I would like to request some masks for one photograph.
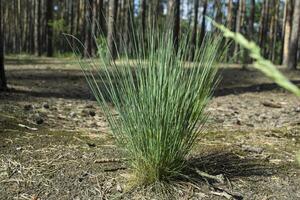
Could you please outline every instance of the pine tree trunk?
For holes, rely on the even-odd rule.
[[[218,0],[215,0],[214,5],[216,12],[215,21],[220,24],[222,24],[222,1]]]
[[[108,32],[107,36],[108,50],[107,57],[109,60],[113,60],[116,59],[117,55],[116,46],[116,24],[117,10],[118,0],[110,0],[109,3],[109,7],[108,26]]]
[[[244,12],[245,0],[239,0],[238,3],[238,10],[237,14],[236,27],[235,32],[237,32],[241,33],[241,29],[243,24],[244,18],[244,14],[245,14]],[[234,53],[237,57],[237,62],[239,62],[239,59],[240,57],[238,53],[239,53],[240,47],[236,42],[235,44]]]
[[[93,0],[89,0],[84,3],[86,3],[85,16],[85,40],[84,44],[85,48],[84,53],[84,57],[87,57],[85,58],[92,56],[92,24],[93,18],[92,14],[93,10]]]
[[[207,11],[207,0],[204,0],[203,3],[202,19],[201,26],[201,30],[199,38],[199,42],[200,46],[201,46],[205,36],[206,28],[206,22],[205,18]]]
[[[232,9],[233,11],[233,0],[228,0],[227,5],[227,12],[226,21],[226,25],[229,30],[232,30],[233,20]],[[231,45],[229,46],[228,47],[228,51],[226,55],[226,61],[228,62],[232,56],[231,57],[232,53],[232,45],[230,43],[230,39],[226,38],[226,45]]]
[[[292,0],[286,0],[285,9],[285,14],[284,31],[284,36],[283,53],[283,65],[288,66],[288,61],[289,49],[291,33],[291,28],[293,8]]]
[[[192,33],[191,42],[191,49],[190,58],[188,59],[193,60],[196,46],[197,44],[197,36],[198,20],[198,16],[199,4],[199,0],[194,0],[194,21]]]
[[[146,0],[141,0],[141,23],[142,33],[145,40],[146,21],[146,19],[147,15],[146,17],[147,9],[147,4]]]
[[[269,59],[271,59],[273,63],[274,61],[275,63],[276,51],[277,34],[278,30],[277,29],[278,25],[278,21],[279,7],[279,2],[275,0],[272,0],[272,5],[274,5],[275,6],[271,8],[271,15],[270,32],[270,36],[269,45],[270,49],[269,54]]]
[[[132,39],[131,34],[133,34],[133,27],[134,23],[132,17],[133,14],[134,16],[133,9],[134,5],[132,5],[132,1],[130,0],[125,0],[124,9],[124,38],[125,48],[127,48],[127,52],[130,54],[131,54],[133,46],[131,39]]]
[[[35,24],[34,33],[35,43],[34,41],[35,47],[35,54],[38,56],[42,55],[41,54],[41,50],[40,46],[41,42],[40,36],[41,36],[40,30],[41,26],[41,0],[36,0],[35,7]]]
[[[292,26],[290,42],[290,46],[288,54],[288,59],[287,63],[288,65],[288,69],[290,69],[295,70],[297,67],[297,58],[298,46],[300,27],[300,0],[296,0],[295,2],[293,16]]]
[[[4,67],[4,51],[3,44],[4,46],[3,37],[4,36],[3,25],[2,12],[3,0],[0,0],[0,91],[6,89],[7,87],[5,72]]]
[[[53,19],[53,0],[47,0],[46,11],[46,18],[47,34],[47,55],[48,57],[52,57],[53,55],[53,29],[50,23]]]
[[[98,0],[99,13],[98,18],[99,30],[101,35],[105,36],[106,34],[106,30],[105,15],[105,7],[104,0]]]
[[[173,39],[174,48],[176,52],[178,51],[179,41],[180,23],[180,0],[169,0],[169,12],[168,10],[169,17],[169,21],[172,27]]]

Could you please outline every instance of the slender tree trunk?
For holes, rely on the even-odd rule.
[[[116,59],[117,55],[116,44],[115,45],[116,39],[116,24],[117,10],[118,0],[109,0],[109,8],[108,27],[108,32],[107,36],[108,50],[107,58],[110,60],[112,60]]]
[[[141,23],[142,33],[145,40],[146,21],[146,19],[147,15],[146,17],[147,9],[147,4],[146,0],[141,0]]]
[[[47,55],[48,57],[52,57],[53,55],[53,29],[50,23],[52,22],[53,18],[53,0],[47,0],[46,13],[46,19],[47,35]]]
[[[263,4],[262,6],[260,20],[259,38],[259,44],[263,51],[264,52],[265,52],[265,48],[264,44],[265,46],[266,34],[267,30],[266,28],[267,20],[269,0],[263,0],[262,3]]]
[[[199,38],[199,42],[200,46],[201,46],[205,36],[206,28],[206,22],[205,18],[207,11],[207,0],[204,0],[203,3],[202,19],[201,26],[201,30]]]
[[[218,0],[215,0],[214,5],[216,12],[215,21],[218,23],[222,24],[222,1]]]
[[[248,22],[247,30],[247,34],[250,40],[255,41],[255,33],[254,29],[255,15],[255,0],[250,0],[250,14]],[[243,58],[244,57],[243,67],[243,68],[247,67],[244,64],[248,64],[251,63],[252,59],[249,56],[247,52],[247,51],[244,50]]]
[[[245,0],[239,0],[238,3],[238,8],[236,24],[235,31],[241,33],[242,31],[241,29],[243,25],[244,17],[245,12],[244,14],[244,12]],[[239,60],[240,56],[238,56],[239,54],[238,55],[240,48],[240,47],[236,42],[235,44],[234,53],[237,57],[237,61],[239,62]]]
[[[254,31],[255,14],[255,0],[250,0],[250,10],[249,25],[249,35],[251,40],[255,40]]]
[[[232,30],[233,20],[232,9],[233,11],[233,0],[228,0],[227,5],[227,9],[226,24],[228,29],[231,30]],[[226,45],[230,45],[228,47],[228,51],[226,55],[226,59],[227,63],[231,58],[232,52],[232,46],[230,42],[230,39],[226,38]]]
[[[290,46],[288,54],[288,58],[287,65],[288,63],[288,68],[293,70],[297,68],[297,57],[298,47],[300,27],[300,0],[296,0],[295,2],[293,15],[292,28],[290,42]]]
[[[149,14],[148,17],[149,24],[153,27],[157,27],[158,23],[158,19],[159,17],[162,13],[161,4],[160,0],[150,0],[152,1],[148,1]]]
[[[127,48],[127,52],[130,54],[131,54],[133,47],[132,40],[132,36],[134,29],[133,31],[134,22],[132,16],[133,14],[134,16],[133,9],[134,5],[132,5],[133,2],[129,0],[125,0],[124,11],[124,38],[125,48]]]
[[[6,89],[7,87],[5,72],[4,67],[4,51],[3,44],[4,46],[3,37],[4,36],[3,25],[2,12],[3,0],[0,0],[0,91]]]
[[[89,0],[84,3],[88,4],[86,5],[85,14],[85,40],[84,47],[85,45],[84,57],[88,57],[92,56],[92,28],[93,18],[92,14],[93,10],[93,0]]]
[[[276,54],[276,46],[277,40],[278,24],[279,6],[279,2],[275,0],[272,0],[272,5],[274,5],[274,7],[270,9],[272,9],[271,16],[270,33],[270,41],[269,47],[270,45],[269,58],[273,61],[271,62],[275,62]]]
[[[41,0],[36,0],[35,7],[35,24],[34,28],[35,27],[34,31],[35,43],[34,41],[35,47],[35,54],[38,56],[42,55],[41,54],[41,49],[40,44],[41,46],[41,41],[40,37],[41,35],[40,31],[41,25]]]
[[[178,51],[179,41],[180,23],[180,0],[169,0],[169,21],[172,27],[173,39],[174,48],[176,52]]]
[[[104,36],[106,35],[106,30],[105,15],[105,7],[104,0],[97,0],[99,1],[98,4],[99,10],[98,21],[99,27],[98,27],[100,31],[100,34]]]
[[[283,53],[283,65],[288,66],[288,57],[290,48],[289,47],[290,43],[291,31],[291,27],[293,12],[293,4],[292,0],[286,0],[285,9],[285,14],[284,31],[284,36]]]
[[[198,20],[198,16],[199,4],[199,0],[194,0],[194,21],[192,33],[191,42],[191,49],[190,58],[188,59],[193,60],[195,52],[195,50],[197,43],[197,36]]]

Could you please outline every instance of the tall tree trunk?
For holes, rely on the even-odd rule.
[[[263,0],[263,2],[260,21],[259,39],[259,44],[262,49],[262,52],[264,56],[266,53],[266,47],[265,42],[266,44],[266,38],[268,29],[267,28],[268,24],[269,6],[269,0]]]
[[[198,16],[199,4],[199,0],[194,0],[194,21],[192,33],[191,40],[191,49],[190,58],[188,59],[193,60],[196,46],[197,44],[197,36],[198,20]]]
[[[176,52],[178,51],[179,41],[180,23],[180,0],[169,0],[169,21],[172,27],[173,41],[174,47]]]
[[[269,45],[270,49],[269,54],[269,59],[271,59],[273,63],[274,61],[275,63],[276,53],[277,34],[278,30],[278,24],[279,6],[279,2],[275,0],[272,0],[272,5],[274,5],[274,6],[271,11],[271,17],[270,32],[270,36]]]
[[[250,0],[250,14],[248,22],[247,30],[247,34],[250,40],[255,41],[255,33],[254,29],[255,17],[255,0]],[[247,51],[244,50],[244,54],[243,55],[244,59],[244,63],[242,64],[247,64],[251,63],[252,59],[249,56],[247,52]],[[243,65],[243,69],[244,68],[247,66]]]
[[[242,32],[241,28],[242,28],[244,21],[245,9],[244,11],[245,5],[245,0],[239,0],[238,3],[238,10],[237,14],[236,27],[235,32],[240,32],[238,33]],[[239,44],[235,43],[234,53],[237,57],[237,61],[239,62],[239,59],[240,57],[238,53],[240,49],[240,48]]]
[[[201,46],[205,36],[206,28],[206,22],[205,18],[207,11],[207,0],[204,0],[203,3],[202,19],[201,26],[201,30],[199,38],[199,42],[200,46]]]
[[[98,19],[98,25],[99,25],[98,29],[100,30],[100,34],[104,36],[106,35],[106,30],[105,15],[105,7],[104,0],[98,0],[98,6],[99,10]]]
[[[40,40],[41,32],[40,34],[41,26],[41,0],[36,0],[35,7],[35,20],[34,33],[35,43],[34,41],[35,49],[35,53],[38,57],[39,56],[41,55],[41,46],[40,48],[41,42],[41,38]]]
[[[3,25],[2,12],[3,0],[0,0],[0,90],[2,90],[6,89],[7,86],[5,73],[4,66],[4,51],[3,44],[4,46],[3,39],[4,33],[3,29]]]
[[[86,5],[85,14],[85,38],[84,47],[85,45],[84,57],[88,57],[92,56],[92,28],[93,18],[92,14],[93,10],[93,0],[89,0],[84,3],[88,4]]]
[[[159,17],[162,13],[161,5],[161,1],[159,0],[150,0],[152,1],[148,1],[149,14],[148,17],[149,24],[153,27],[157,27],[158,23],[158,19]]]
[[[249,25],[249,35],[251,40],[255,40],[254,31],[255,15],[255,0],[250,0],[250,10]]]
[[[117,10],[118,0],[109,0],[109,8],[108,27],[108,32],[107,36],[108,50],[107,57],[109,60],[113,60],[116,59],[117,55],[116,44],[116,24]]]
[[[288,57],[290,48],[289,47],[290,43],[291,31],[291,27],[293,12],[293,4],[292,0],[286,0],[285,5],[285,10],[284,31],[284,35],[283,52],[283,65],[288,66]]]
[[[53,0],[47,0],[46,11],[46,18],[47,36],[47,55],[48,57],[52,57],[53,55],[53,29],[50,23],[53,21]]]
[[[141,23],[142,33],[145,40],[146,21],[146,19],[147,15],[146,17],[147,9],[147,4],[146,0],[141,0],[141,12],[140,10],[141,14]]]
[[[132,35],[134,30],[133,29],[134,24],[133,17],[134,13],[133,9],[134,5],[132,5],[133,1],[129,0],[125,0],[124,9],[124,38],[125,48],[127,48],[127,51],[130,55],[131,53],[133,48],[132,39]]]
[[[215,19],[216,22],[222,24],[222,1],[218,0],[215,0],[214,4],[215,12],[216,12]]]
[[[297,67],[297,58],[298,46],[300,27],[300,0],[296,0],[295,2],[293,16],[292,26],[290,42],[290,49],[288,53],[288,62],[287,60],[288,68],[291,69],[296,69]]]
[[[228,29],[231,30],[232,30],[233,20],[233,14],[232,16],[233,8],[233,0],[228,0],[227,5],[227,9],[226,24]],[[230,39],[226,38],[226,45],[231,45],[227,47],[229,48],[227,49],[229,49],[226,55],[226,59],[227,63],[231,58],[232,52],[232,46],[230,42]]]

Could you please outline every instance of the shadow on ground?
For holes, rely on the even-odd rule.
[[[80,69],[67,69],[62,67],[62,69],[31,69],[29,68],[11,69],[8,66],[7,75],[8,82],[12,89],[11,91],[15,93],[24,94],[27,96],[40,97],[50,97],[72,99],[93,99],[91,93],[84,77]],[[239,68],[222,68],[220,71],[221,81],[215,93],[215,96],[223,96],[231,94],[240,94],[248,92],[259,92],[280,89],[277,85],[271,82],[259,72],[252,70],[243,70]],[[290,72],[286,71],[285,74],[297,84],[300,84],[300,71]]]
[[[270,176],[276,174],[279,169],[281,169],[276,166],[272,165],[267,161],[259,158],[250,158],[245,156],[241,156],[234,152],[230,151],[222,151],[218,152],[214,152],[204,155],[197,156],[192,158],[188,160],[187,167],[185,173],[195,181],[198,182],[209,181],[216,182],[212,179],[205,179],[196,172],[196,170],[207,173],[207,174],[216,176],[217,175],[222,175],[229,180],[234,179],[246,177],[263,176]]]

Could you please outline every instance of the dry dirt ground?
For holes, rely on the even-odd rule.
[[[7,77],[11,90],[0,94],[0,199],[57,199],[150,199],[143,187],[134,191],[128,191],[127,177],[129,172],[121,150],[115,146],[106,122],[100,110],[90,94],[86,83],[77,65],[65,59],[17,59],[9,58],[7,62]],[[190,168],[198,169],[212,175],[224,176],[224,182],[219,182],[209,178],[198,177],[193,174],[188,174],[191,181],[178,181],[178,199],[185,199],[294,199],[300,199],[300,169],[295,160],[295,155],[300,149],[300,99],[280,89],[257,72],[251,69],[244,71],[237,66],[226,66],[221,71],[223,79],[208,109],[211,114],[206,130],[200,138],[188,161]],[[295,72],[285,72],[294,83],[300,84],[300,71]]]

